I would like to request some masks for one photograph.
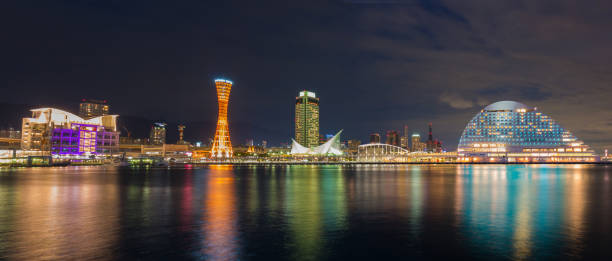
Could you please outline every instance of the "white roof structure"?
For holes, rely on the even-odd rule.
[[[342,155],[343,153],[340,147],[340,135],[343,131],[341,130],[325,143],[319,146],[312,148],[308,148],[301,145],[296,141],[292,138],[292,146],[290,154],[295,155]]]
[[[63,110],[52,108],[39,108],[37,109],[32,109],[33,117],[31,118],[24,118],[29,122],[34,123],[38,123],[60,125],[65,125],[67,126],[73,123],[87,124],[105,126],[103,127],[108,128],[113,131],[116,131],[116,119],[119,115],[108,115],[100,116],[88,119],[85,119],[72,113]]]
[[[485,107],[484,110],[487,111],[496,111],[501,110],[510,111],[514,111],[518,109],[524,109],[526,110],[533,109],[521,103],[513,101],[499,101]]]

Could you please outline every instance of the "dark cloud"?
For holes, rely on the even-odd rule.
[[[423,0],[371,1],[194,1],[57,1],[9,0],[0,8],[0,22],[5,25],[1,46],[0,77],[3,89],[12,95],[2,95],[0,102],[71,107],[84,97],[109,99],[114,113],[177,121],[213,121],[216,116],[215,91],[210,80],[220,76],[231,78],[236,83],[230,101],[230,121],[246,122],[272,130],[267,138],[276,144],[293,136],[293,99],[299,90],[308,89],[316,92],[321,99],[321,128],[326,134],[344,128],[345,137],[366,139],[369,132],[400,128],[405,123],[422,133],[430,121],[434,123],[434,132],[451,148],[456,145],[459,135],[470,118],[488,103],[510,99],[536,106],[586,141],[599,141],[593,147],[601,149],[612,145],[606,138],[612,127],[608,122],[612,96],[609,85],[612,80],[612,34],[608,33],[612,20],[610,16],[611,2],[584,3],[572,1],[427,1]]]

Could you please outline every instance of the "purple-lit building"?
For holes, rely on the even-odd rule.
[[[118,148],[119,136],[118,132],[110,131],[106,131],[104,127],[95,125],[85,124],[72,124],[72,128],[68,129],[60,128],[55,128],[53,131],[51,141],[52,139],[51,153],[56,154],[65,155],[110,154]]]
[[[22,128],[23,132],[22,139],[22,149],[30,151],[38,151],[50,153],[55,156],[69,157],[74,156],[84,156],[86,157],[94,155],[103,156],[110,156],[113,152],[117,152],[119,147],[119,133],[116,129],[116,119],[117,115],[106,115],[85,119],[71,113],[65,111],[52,108],[32,109],[33,114],[31,118],[24,118]]]

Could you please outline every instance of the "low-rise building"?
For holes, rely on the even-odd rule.
[[[37,151],[54,155],[67,157],[82,156],[90,157],[93,156],[109,156],[118,149],[119,141],[119,132],[117,131],[116,122],[117,115],[106,115],[85,119],[69,112],[53,108],[42,108],[38,109],[32,109],[32,118],[23,118],[22,123],[22,130],[21,145],[22,149],[30,151]]]

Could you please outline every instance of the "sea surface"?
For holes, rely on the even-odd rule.
[[[120,169],[112,167],[69,167],[0,169],[0,260],[380,260],[437,259],[506,260],[612,259],[612,186],[610,180],[612,166],[596,165],[441,165],[283,166],[219,166],[197,168],[145,169]]]

